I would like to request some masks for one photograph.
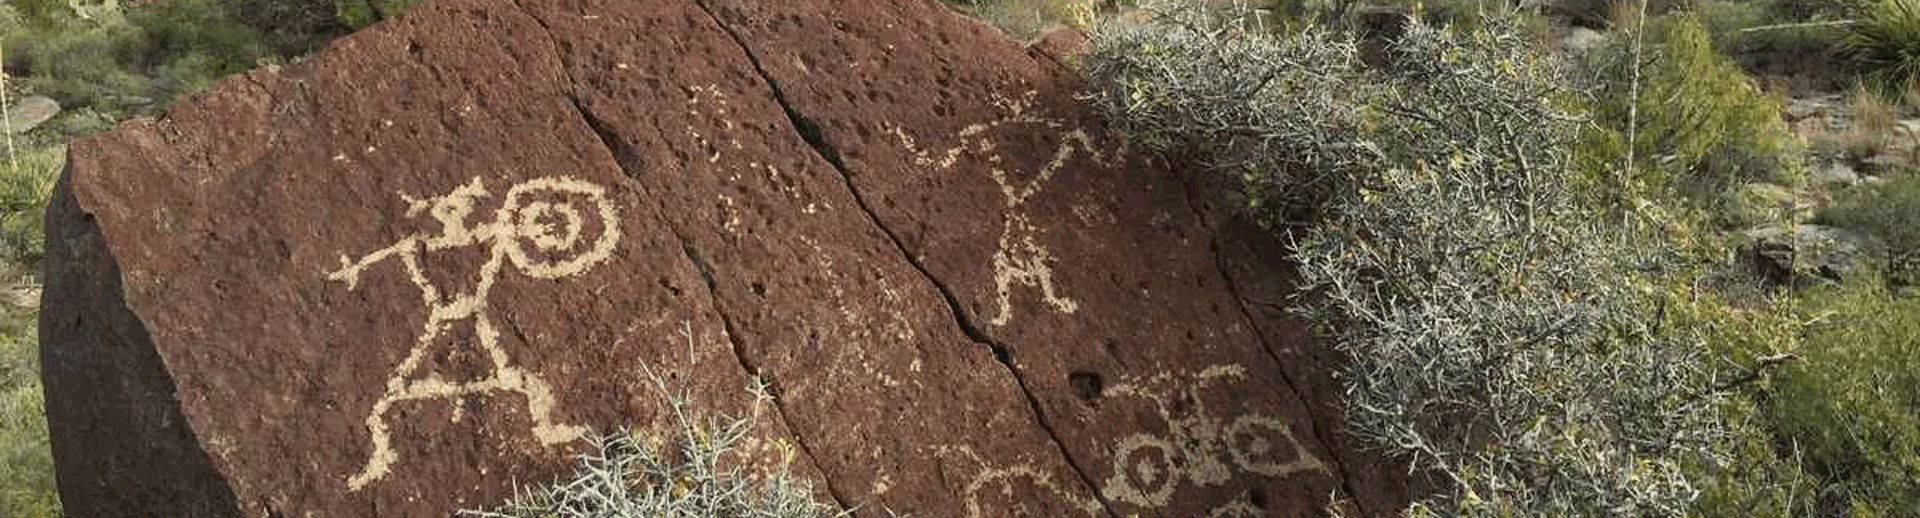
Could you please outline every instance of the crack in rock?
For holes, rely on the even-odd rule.
[[[756,380],[762,380],[760,371],[745,355],[745,346],[735,328],[732,317],[726,312],[720,300],[712,268],[699,253],[692,240],[676,228],[671,231],[681,243],[683,254],[696,269],[706,286],[710,303],[721,321],[735,359],[745,373]],[[597,138],[624,175],[631,179],[640,176],[628,166],[631,157],[636,156],[631,147],[590,111],[576,94],[568,94],[569,104]],[[787,410],[777,396],[770,400],[781,420],[782,428],[792,437],[802,453],[817,470],[822,466],[803,434],[791,426]],[[823,477],[828,492],[843,515],[851,515],[851,510],[846,499],[830,477]],[[543,29],[550,43],[557,42],[550,25],[516,0],[514,5]],[[566,68],[566,55],[557,55],[556,60],[567,79],[567,84],[570,89],[578,84]]]
[[[1183,200],[1198,222],[1209,231],[1208,252],[1212,257],[1216,271],[1222,279],[1235,308],[1254,330],[1255,338],[1259,341],[1262,351],[1279,366],[1276,370],[1289,391],[1302,403],[1308,417],[1315,440],[1326,450],[1341,486],[1348,498],[1360,510],[1359,515],[1364,516],[1368,515],[1355,488],[1355,484],[1341,456],[1333,443],[1313,402],[1305,397],[1299,387],[1284,367],[1287,363],[1273,350],[1274,346],[1261,328],[1242,295],[1238,280],[1229,271],[1223,250],[1219,243],[1221,229],[1213,225],[1201,210],[1196,200],[1197,194],[1193,178],[1178,178],[1185,195]]]
[[[1046,416],[1039,401],[1015,367],[1009,350],[989,337],[967,318],[952,291],[909,253],[900,238],[877,217],[854,184],[838,150],[828,142],[817,124],[795,108],[777,82],[764,68],[757,57],[732,27],[728,26],[700,0],[692,0],[732,38],[753,65],[756,73],[766,83],[797,133],[817,154],[836,170],[866,217],[886,235],[896,251],[940,293],[954,321],[971,341],[988,347],[995,358],[1010,375],[1026,400],[1035,420],[1047,434],[1049,439],[1069,466],[1088,488],[1099,487],[1066,449],[1057,432]],[[1108,516],[1115,516],[1108,501],[1095,490],[1095,496]]]
[[[710,303],[721,321],[735,360],[748,375],[756,379],[762,379],[760,371],[745,355],[745,346],[735,328],[732,317],[723,308],[717,289],[717,282],[711,266],[695,246],[693,240],[674,227],[672,232],[681,244],[683,254],[699,275],[705,285]],[[630,146],[616,135],[575,96],[568,96],[570,104],[607,150],[623,173],[630,178],[638,176],[627,165],[629,157],[635,156]],[[784,429],[793,437],[796,444],[812,465],[819,469],[821,464],[803,434],[790,425],[792,421],[784,405],[776,396],[772,401],[772,405],[780,417]],[[851,511],[843,494],[833,483],[831,477],[826,477],[825,482],[829,494],[843,513]]]

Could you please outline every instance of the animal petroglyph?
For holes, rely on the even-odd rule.
[[[998,314],[991,318],[991,324],[1005,326],[1012,318],[1011,290],[1015,284],[1038,288],[1043,302],[1059,312],[1072,313],[1079,307],[1076,301],[1059,293],[1055,285],[1051,266],[1054,261],[1052,254],[1037,241],[1039,231],[1026,211],[1026,202],[1040,191],[1077,151],[1098,163],[1109,166],[1108,159],[1081,127],[1061,132],[1067,125],[1060,120],[1040,117],[1029,111],[1038,92],[1029,91],[1018,101],[996,96],[994,103],[1008,115],[996,121],[968,126],[957,134],[958,144],[944,150],[921,149],[903,129],[897,126],[891,129],[919,166],[945,170],[954,167],[961,155],[970,152],[985,159],[988,174],[1001,188],[1004,203],[1003,230],[999,238],[998,249],[991,262],[996,286]],[[993,130],[1014,125],[1037,126],[1061,134],[1061,141],[1049,159],[1023,181],[1012,177],[1004,167],[1005,157],[997,152],[997,141],[988,133]]]
[[[478,177],[446,194],[419,199],[401,195],[409,204],[407,217],[429,215],[440,224],[438,234],[415,233],[354,260],[342,254],[340,267],[327,275],[327,279],[342,282],[354,290],[364,270],[389,258],[397,258],[420,293],[428,316],[410,352],[387,379],[383,396],[374,403],[365,421],[373,447],[363,470],[347,479],[349,490],[357,490],[383,477],[400,456],[392,447],[386,415],[396,403],[413,400],[440,399],[456,400],[469,395],[515,391],[525,396],[533,435],[543,444],[551,446],[581,438],[583,427],[554,423],[552,415],[557,401],[550,386],[537,375],[513,365],[499,342],[499,334],[488,313],[488,294],[507,263],[526,275],[546,280],[576,276],[609,257],[620,237],[617,213],[601,186],[562,176],[537,178],[512,186],[490,220],[468,226],[478,201],[491,195]],[[479,379],[464,381],[444,379],[439,372],[420,372],[434,342],[460,322],[471,322],[477,343],[490,364],[490,371]],[[484,247],[487,253],[472,291],[442,290],[429,280],[422,265],[424,253],[463,247]],[[598,218],[598,236],[589,238],[589,218]],[[457,404],[453,419],[460,419]]]
[[[1114,398],[1131,397],[1150,401],[1169,426],[1169,435],[1135,434],[1121,439],[1115,446],[1113,471],[1101,491],[1106,498],[1151,508],[1166,506],[1183,478],[1200,487],[1225,483],[1236,470],[1274,477],[1306,471],[1327,471],[1327,467],[1295,438],[1285,422],[1263,415],[1242,415],[1227,421],[1212,415],[1201,401],[1200,389],[1223,381],[1245,379],[1244,367],[1236,365],[1215,365],[1200,372],[1189,381],[1177,380],[1167,372],[1142,380],[1127,381],[1104,392]],[[1184,416],[1175,416],[1176,399],[1190,404]]]

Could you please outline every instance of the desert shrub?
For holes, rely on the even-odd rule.
[[[418,0],[333,0],[337,20],[349,27],[356,29],[364,27],[378,21],[397,16]]]
[[[516,497],[495,511],[464,510],[459,514],[495,518],[703,518],[726,517],[799,518],[850,516],[851,512],[815,500],[810,483],[793,478],[788,469],[794,451],[791,445],[776,445],[787,452],[785,460],[772,466],[741,462],[729,454],[752,429],[753,419],[695,415],[694,404],[686,390],[673,390],[650,368],[645,372],[671,411],[672,444],[670,449],[625,429],[608,435],[588,434],[591,451],[579,455],[580,467],[574,479],[536,488],[516,489]],[[757,380],[747,388],[755,396],[754,405],[765,404],[770,397],[766,387]]]
[[[67,108],[86,106],[112,107],[119,96],[145,96],[148,92],[149,80],[128,65],[140,61],[147,42],[143,31],[116,12],[90,19],[64,18],[55,26],[33,28],[26,31],[6,35],[7,66],[27,89],[53,98]]]
[[[0,310],[0,515],[28,518],[48,518],[61,516],[61,509],[56,490],[48,431],[44,414],[38,362],[38,345],[34,331],[34,312],[11,309]]]
[[[1489,17],[1485,31],[1450,32],[1414,23],[1375,71],[1356,66],[1353,45],[1312,29],[1289,38],[1270,39],[1227,25],[1197,9],[1163,6],[1161,23],[1102,26],[1087,61],[1096,103],[1122,134],[1151,148],[1206,157],[1209,168],[1240,177],[1255,208],[1298,207],[1313,215],[1289,230],[1300,278],[1299,306],[1320,333],[1351,358],[1342,369],[1348,432],[1409,462],[1438,482],[1438,493],[1415,503],[1409,514],[1492,516],[1673,516],[1685,514],[1706,490],[1736,501],[1753,488],[1716,481],[1706,466],[1752,467],[1772,452],[1743,426],[1728,380],[1743,366],[1712,360],[1726,353],[1701,345],[1719,320],[1671,306],[1694,300],[1683,259],[1660,238],[1664,222],[1657,211],[1633,211],[1629,220],[1593,217],[1603,208],[1583,205],[1567,160],[1581,124],[1558,62],[1528,53],[1536,47],[1503,17]]]
[[[1108,124],[1135,143],[1165,153],[1195,148],[1215,169],[1242,179],[1250,195],[1243,201],[1270,221],[1283,221],[1318,209],[1329,196],[1346,188],[1345,182],[1379,166],[1386,158],[1380,150],[1361,139],[1361,132],[1384,113],[1378,108],[1387,92],[1364,78],[1354,45],[1312,26],[1293,38],[1271,38],[1248,33],[1242,28],[1172,29],[1168,27],[1212,23],[1193,10],[1159,13],[1153,25],[1110,24],[1097,27],[1092,34],[1096,45],[1085,62],[1097,92],[1092,101],[1109,115]]]
[[[1920,175],[1907,174],[1878,185],[1862,185],[1840,193],[1832,204],[1820,210],[1815,220],[1819,222],[1862,231],[1874,236],[1885,246],[1887,255],[1882,262],[1893,285],[1910,285],[1920,281]]]
[[[268,56],[256,32],[233,19],[212,0],[177,0],[95,12],[91,19],[63,18],[52,25],[6,35],[9,69],[22,71],[20,79],[30,91],[52,97],[68,110],[89,108],[117,119],[132,115],[152,114],[181,97],[226,76],[255,66],[258,60]]]
[[[969,15],[996,27],[1010,36],[1021,39],[1029,39],[1039,36],[1049,29],[1061,27],[1084,27],[1100,12],[1112,11],[1132,2],[1128,0],[946,0],[946,3]]]
[[[0,160],[0,252],[7,261],[31,265],[36,264],[44,252],[44,237],[41,227],[41,216],[54,183],[64,164],[64,146],[57,146],[31,150],[22,150],[21,156]]]
[[[1795,445],[1803,450],[1806,470],[1817,481],[1817,497],[1798,501],[1797,516],[1911,516],[1920,510],[1920,411],[1920,321],[1920,299],[1894,296],[1874,282],[1859,282],[1809,295],[1803,302],[1818,322],[1799,351],[1805,360],[1783,367],[1762,407],[1776,443]]]
[[[1793,363],[1787,362],[1761,368],[1757,358],[1789,359],[1782,353],[1798,350],[1804,327],[1796,300],[1784,293],[1766,288],[1746,264],[1711,264],[1684,275],[1669,276],[1670,281],[1661,284],[1653,301],[1665,316],[1654,323],[1702,346],[1710,356],[1730,360],[1734,376],[1718,378],[1712,388],[1728,392],[1719,409],[1721,432],[1708,449],[1722,453],[1723,458],[1683,458],[1689,478],[1699,490],[1689,515],[1713,517],[1805,517],[1802,506],[1818,492],[1817,482],[1805,468],[1804,451],[1791,442],[1776,442],[1760,409],[1779,370]]]
[[[1832,4],[1788,1],[1768,3],[1733,0],[1707,0],[1693,5],[1702,25],[1711,36],[1713,45],[1749,73],[1777,77],[1791,77],[1800,82],[1799,88],[1825,89],[1838,85],[1845,76],[1841,67],[1835,66],[1841,41],[1845,36],[1845,13]]]
[[[1550,16],[1564,20],[1572,25],[1600,29],[1621,28],[1616,26],[1626,19],[1625,10],[1638,11],[1638,0],[1545,0],[1539,3],[1542,12]],[[1647,0],[1646,12],[1650,15],[1658,15],[1688,4],[1689,0]]]
[[[1575,160],[1589,177],[1607,177],[1623,172],[1627,152],[1636,158],[1625,182],[1612,182],[1629,192],[1615,194],[1630,197],[1676,192],[1712,211],[1724,206],[1738,184],[1754,182],[1797,183],[1804,174],[1803,146],[1780,117],[1781,99],[1762,92],[1744,72],[1716,51],[1696,15],[1683,11],[1648,23],[1639,60],[1634,59],[1630,37],[1619,38],[1604,52],[1595,52],[1587,63],[1598,126],[1589,130]],[[1639,85],[1637,99],[1633,94],[1636,74]],[[1632,135],[1631,150],[1625,142]]]
[[[1868,80],[1885,91],[1894,95],[1920,79],[1920,3],[1915,0],[1872,0],[1860,12],[1860,22],[1846,26],[1848,35],[1842,41],[1843,48],[1842,55],[1864,71]]]

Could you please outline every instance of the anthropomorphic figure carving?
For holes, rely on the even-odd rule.
[[[347,479],[348,488],[355,491],[384,476],[399,456],[392,446],[386,415],[395,403],[432,398],[454,400],[469,395],[511,391],[525,395],[534,437],[548,446],[580,439],[585,429],[552,421],[556,399],[549,385],[535,374],[514,366],[498,342],[499,334],[488,314],[489,291],[507,263],[534,278],[555,279],[577,275],[609,257],[620,236],[617,213],[600,186],[566,177],[542,177],[510,187],[491,220],[467,226],[477,201],[490,196],[479,177],[443,196],[411,199],[407,216],[431,215],[440,225],[438,234],[415,233],[355,260],[343,255],[340,267],[327,275],[354,290],[364,270],[389,258],[398,258],[411,282],[420,289],[427,319],[408,356],[396,367],[365,421],[374,448],[361,472]],[[477,380],[449,380],[437,372],[422,372],[423,363],[435,342],[457,323],[469,322],[491,369]],[[460,247],[485,247],[487,253],[476,284],[467,291],[443,291],[429,280],[422,266],[423,253]],[[589,217],[598,217],[598,236],[589,239]]]

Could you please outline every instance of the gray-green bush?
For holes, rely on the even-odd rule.
[[[1285,39],[1269,39],[1200,9],[1160,4],[1161,16],[1148,24],[1113,24],[1094,31],[1094,50],[1085,62],[1095,90],[1091,97],[1120,132],[1152,148],[1207,157],[1208,168],[1243,180],[1249,203],[1290,235],[1302,283],[1296,302],[1321,334],[1351,358],[1343,373],[1348,432],[1401,458],[1436,480],[1437,493],[1415,503],[1409,513],[1478,516],[1679,516],[1708,490],[1734,493],[1701,476],[1702,466],[1745,465],[1752,430],[1728,410],[1734,370],[1701,343],[1711,327],[1701,311],[1665,312],[1687,285],[1670,281],[1688,273],[1655,231],[1652,209],[1585,206],[1568,159],[1582,123],[1558,61],[1530,53],[1535,46],[1498,13],[1485,18],[1487,30],[1453,33],[1415,24],[1386,50],[1377,70],[1359,65],[1352,42],[1311,29]],[[1625,209],[1626,219],[1594,216]]]
[[[463,510],[460,514],[492,518],[821,518],[846,516],[852,512],[815,500],[811,484],[793,477],[788,470],[793,455],[774,465],[757,464],[731,454],[752,429],[754,420],[700,412],[687,391],[670,389],[660,375],[643,365],[644,372],[670,410],[671,448],[663,447],[636,433],[620,430],[609,435],[589,434],[590,451],[581,454],[579,471],[573,479],[539,487],[516,488],[516,497],[496,510]],[[772,396],[757,378],[748,388],[755,406],[769,404]],[[683,332],[691,355],[693,341],[691,330]]]
[[[1887,253],[1881,264],[1893,285],[1908,285],[1920,283],[1920,174],[1905,174],[1883,184],[1860,186],[1840,194],[1832,205],[1822,208],[1816,221],[1866,232],[1876,237],[1885,247]]]

